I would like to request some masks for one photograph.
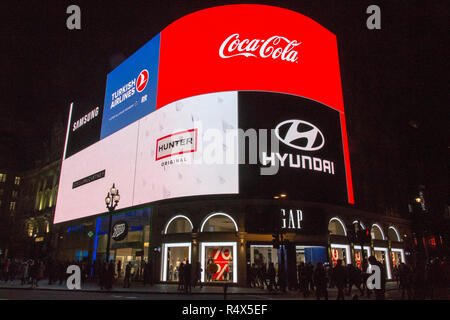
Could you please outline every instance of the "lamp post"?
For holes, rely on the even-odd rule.
[[[112,215],[120,200],[119,190],[115,188],[115,184],[113,182],[113,184],[105,199],[106,208],[108,209],[109,215],[109,223],[108,228],[107,245],[106,256],[106,260],[107,264],[109,262],[110,252],[111,226],[112,228]]]

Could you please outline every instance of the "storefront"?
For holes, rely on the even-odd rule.
[[[144,261],[148,262],[150,244],[149,243],[150,236],[151,208],[144,208],[115,213],[112,217],[110,252],[109,260],[114,261],[116,273],[119,278],[124,276],[125,266],[131,262],[133,276],[139,277],[142,274]],[[59,234],[58,249],[56,258],[59,260],[73,262],[83,262],[91,264],[95,270],[95,265],[106,260],[107,237],[109,224],[109,216],[99,216],[85,219],[81,221],[71,222],[59,226]]]

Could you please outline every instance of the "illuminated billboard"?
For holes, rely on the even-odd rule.
[[[100,139],[95,143],[63,160],[55,218],[55,223],[104,212],[104,195],[114,182],[121,192],[121,208],[155,201],[190,196],[220,194],[239,194],[245,197],[271,197],[278,192],[289,192],[290,199],[336,203],[354,203],[336,37],[313,20],[293,11],[264,5],[228,5],[195,12],[174,22],[108,75]]]

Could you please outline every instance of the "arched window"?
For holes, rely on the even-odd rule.
[[[347,236],[347,234],[344,222],[340,219],[336,217],[333,217],[329,222],[328,229],[330,233],[330,234],[335,235]]]
[[[394,241],[400,242],[401,240],[398,230],[393,226],[390,226],[388,229],[388,236],[389,240]]]
[[[377,224],[373,224],[371,230],[371,235],[372,239],[379,240],[385,240],[385,237],[381,227]]]
[[[193,225],[189,218],[183,215],[179,215],[172,217],[167,224],[165,230],[164,234],[181,233],[188,233],[192,232],[193,226]]]
[[[215,213],[208,216],[201,225],[200,232],[237,232],[238,230],[237,224],[233,218],[229,215],[224,213]]]

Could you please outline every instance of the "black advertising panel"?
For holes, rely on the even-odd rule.
[[[74,103],[72,110],[69,132],[68,136],[66,154],[65,158],[67,158],[82,150],[100,140],[101,127],[103,108],[95,105],[83,105]]]
[[[327,235],[327,229],[326,215],[321,209],[308,206],[285,204],[281,202],[278,204],[260,206],[250,206],[246,208],[246,231],[250,233],[272,233],[277,230],[283,233],[293,233],[312,236],[313,235]]]
[[[246,158],[245,163],[241,163],[239,169],[239,189],[242,197],[254,197],[271,198],[282,195],[291,200],[301,200],[342,204],[347,203],[347,187],[339,112],[314,101],[292,95],[263,92],[239,92],[238,98],[239,112],[239,126],[247,137],[252,135],[252,131],[257,132],[257,149],[258,159],[257,163],[250,163],[252,154],[251,138],[246,138],[244,146],[241,138],[240,152],[245,151]]]

